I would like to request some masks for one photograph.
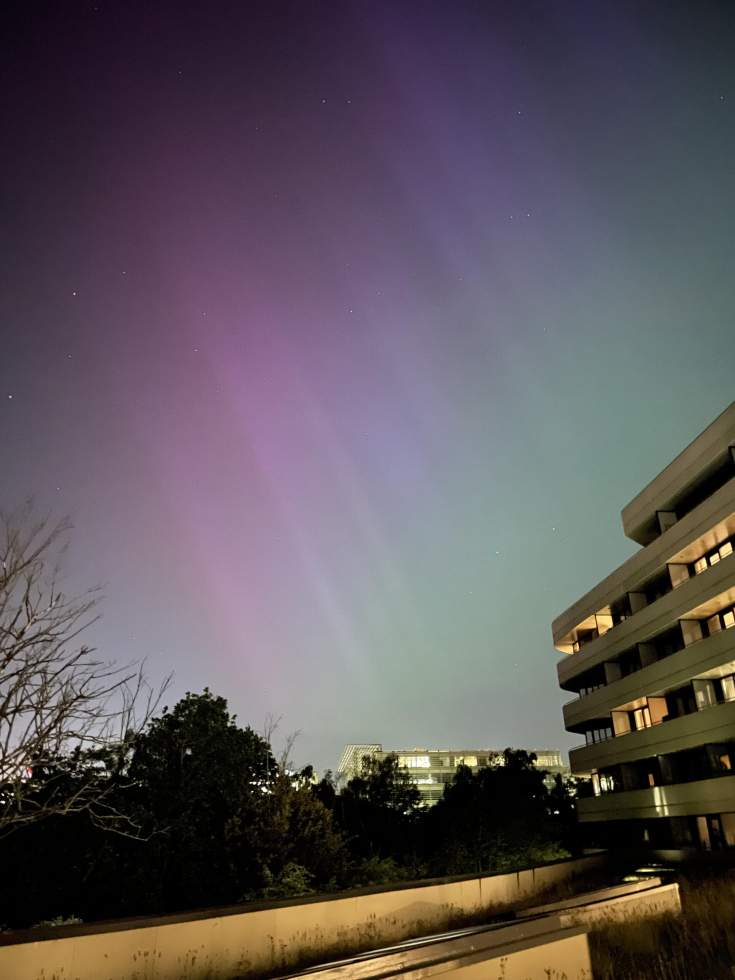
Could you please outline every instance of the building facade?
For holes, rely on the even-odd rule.
[[[642,547],[636,553],[554,621],[552,630],[555,648],[566,655],[557,666],[560,686],[575,696],[563,708],[566,730],[584,737],[585,744],[569,752],[572,775],[589,776],[588,797],[578,799],[578,813],[589,843],[716,849],[735,846],[735,628],[735,402],[621,511],[624,534]]]
[[[380,743],[365,744],[348,744],[343,750],[336,773],[338,784],[342,785],[360,773],[363,757],[368,756],[381,760],[391,753],[397,755],[399,764],[407,769],[413,782],[420,792],[422,805],[432,805],[442,798],[445,785],[451,781],[459,765],[466,765],[474,772],[486,766],[503,764],[503,750],[485,749],[429,749],[424,747],[407,749],[384,749]],[[559,750],[549,749],[534,750],[537,768],[549,771],[552,780],[558,774],[565,776],[570,773]]]

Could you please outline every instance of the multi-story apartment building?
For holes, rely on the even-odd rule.
[[[364,744],[347,744],[343,750],[336,773],[338,783],[342,784],[360,773],[363,758],[367,755],[381,760],[391,753],[397,755],[399,764],[407,769],[421,796],[421,802],[425,805],[433,805],[442,797],[445,785],[451,781],[459,765],[467,765],[474,773],[480,768],[492,765],[503,764],[502,750],[485,749],[437,749],[419,748],[384,750],[380,743]],[[569,771],[559,750],[542,749],[534,750],[537,768],[549,771],[552,778],[557,774],[568,775]]]
[[[591,843],[712,848],[735,846],[735,628],[735,402],[622,509],[624,534],[642,548],[555,620],[552,630],[555,647],[566,655],[557,666],[560,686],[575,695],[563,708],[566,730],[583,736],[586,744],[569,752],[572,774],[589,776],[589,798],[578,799],[578,814]]]

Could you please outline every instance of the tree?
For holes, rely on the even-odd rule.
[[[316,798],[309,784],[296,780],[280,766],[267,793],[263,794],[255,808],[235,815],[227,825],[228,841],[236,850],[235,862],[241,873],[241,898],[276,897],[304,894],[318,889],[331,891],[344,876],[347,856],[343,838],[333,826],[332,813]],[[251,869],[250,882],[241,872],[247,868]],[[257,867],[253,869],[253,859],[257,860]]]
[[[199,905],[236,901],[239,876],[228,852],[226,828],[233,815],[254,811],[276,773],[276,762],[267,741],[249,727],[241,728],[228,710],[227,701],[206,689],[200,694],[188,693],[171,709],[165,708],[136,739],[127,775],[133,787],[125,802],[151,841],[146,849],[148,869],[155,869],[154,881],[139,886],[150,891],[150,904],[160,911]],[[140,874],[139,859],[133,852],[130,865],[135,879]]]
[[[335,812],[338,824],[347,836],[349,845],[356,857],[366,859],[380,859],[391,858],[400,863],[415,864],[415,847],[420,794],[405,767],[400,766],[397,755],[391,753],[380,759],[370,756],[364,756],[360,775],[350,780],[335,801]]]
[[[419,790],[415,785],[407,768],[400,765],[398,757],[395,753],[391,753],[380,759],[369,755],[363,756],[360,775],[352,779],[348,784],[349,791],[354,796],[365,800],[374,806],[384,808],[396,814],[409,815],[415,811],[421,799]]]
[[[56,815],[87,811],[98,824],[129,832],[136,830],[109,803],[124,759],[126,744],[147,721],[157,703],[140,666],[121,668],[104,662],[79,637],[94,621],[98,595],[94,590],[80,597],[67,597],[59,587],[59,563],[70,527],[68,520],[51,525],[47,519],[34,521],[30,504],[13,515],[0,515],[0,837],[27,824]]]
[[[206,689],[200,694],[189,693],[170,710],[166,708],[137,739],[127,777],[134,784],[133,817],[149,832],[145,864],[131,851],[130,868],[136,882],[129,890],[147,889],[149,905],[160,912],[199,905],[228,903],[268,895],[302,893],[305,888],[328,886],[340,873],[343,862],[343,842],[332,826],[332,815],[315,797],[304,773],[291,774],[285,759],[275,760],[268,741],[248,726],[242,728],[228,711],[227,701]]]
[[[452,781],[445,789],[444,796],[426,816],[426,840],[434,873],[447,874],[500,872],[565,856],[560,844],[561,828],[554,815],[555,802],[544,782],[545,772],[536,768],[534,753],[507,749],[494,765],[473,772],[466,766],[459,766]]]
[[[311,791],[330,811],[334,810],[337,792],[333,775],[332,770],[326,770],[322,779],[311,786]]]

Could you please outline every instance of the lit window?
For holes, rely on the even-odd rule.
[[[703,557],[694,563],[694,568],[695,574],[699,574],[705,570],[708,566],[706,557]]]
[[[716,551],[709,556],[709,561],[710,565],[716,565],[720,560],[720,556]]]
[[[725,753],[719,757],[719,761],[721,768],[728,771],[732,769],[731,761],[729,753]]]
[[[640,730],[644,728],[651,727],[651,721],[649,709],[646,707],[634,711],[634,722],[636,730]]]
[[[731,610],[725,612],[723,616],[723,621],[725,629],[735,626],[735,611]]]
[[[600,783],[600,779],[597,773],[592,775],[592,780],[593,792],[595,796],[599,796],[601,792]]]
[[[398,758],[399,766],[408,768],[409,769],[426,769],[430,768],[430,759],[428,755],[422,756],[403,756],[403,755]]]
[[[723,544],[719,549],[719,554],[720,558],[724,558],[733,552],[733,544],[729,541]]]
[[[477,767],[478,763],[477,756],[471,755],[461,756],[455,757],[455,766],[464,765],[470,767]]]
[[[722,629],[722,623],[721,625],[719,614],[716,614],[707,620],[707,624],[708,628],[710,634],[716,633]]]
[[[723,693],[723,697],[728,701],[735,699],[735,678],[731,675],[723,677],[721,681]]]

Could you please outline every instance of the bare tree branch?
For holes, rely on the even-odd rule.
[[[59,562],[64,552],[70,525],[66,519],[52,525],[48,520],[34,521],[30,505],[11,515],[0,514],[0,837],[18,827],[57,814],[88,811],[97,823],[127,831],[125,818],[111,807],[111,798],[133,738],[148,723],[169,681],[155,692],[146,681],[142,664],[117,667],[100,659],[92,648],[79,642],[80,635],[97,620],[98,590],[91,590],[80,597],[68,597],[59,588]]]

